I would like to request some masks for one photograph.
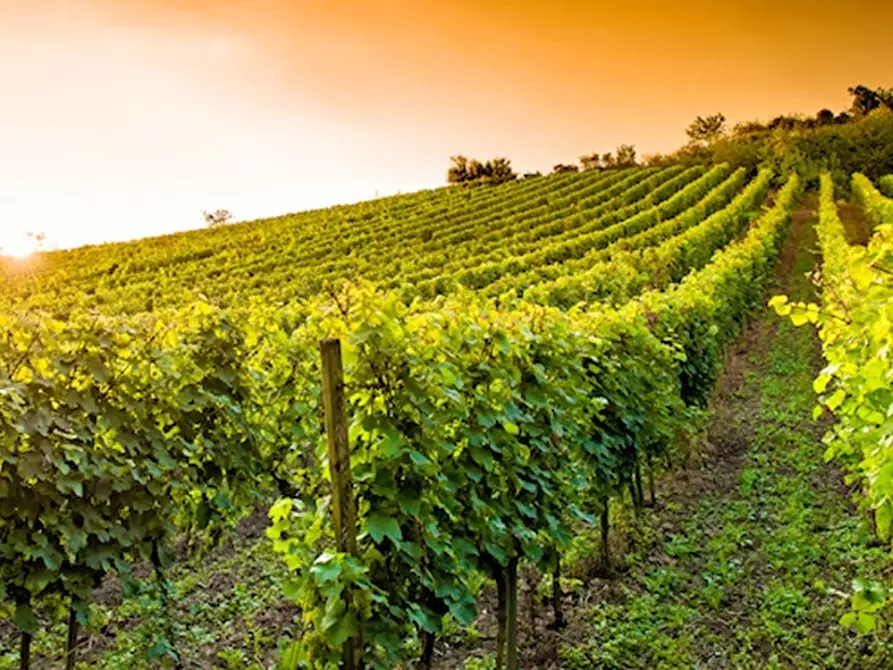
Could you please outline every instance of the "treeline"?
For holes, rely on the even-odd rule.
[[[753,172],[762,167],[771,168],[777,175],[796,171],[813,186],[817,186],[819,175],[824,171],[830,172],[838,184],[847,185],[850,173],[861,172],[874,180],[893,171],[893,89],[874,89],[861,85],[847,89],[852,98],[850,108],[837,112],[827,109],[820,110],[814,115],[779,115],[768,122],[750,121],[739,123],[729,129],[724,114],[715,114],[698,118],[685,130],[690,142],[672,154],[646,156],[643,162],[649,165],[720,163],[728,163],[734,167],[744,167]]]
[[[517,174],[513,171],[510,159],[499,157],[482,162],[477,159],[470,159],[463,155],[451,156],[452,164],[448,170],[447,177],[448,183],[454,185],[472,185],[495,184],[503,183],[517,179]]]
[[[559,174],[564,173],[617,168],[625,168],[637,165],[637,157],[636,150],[633,145],[621,144],[616,150],[615,155],[610,152],[602,154],[595,152],[579,156],[579,165],[573,163],[569,164],[558,163],[553,168],[553,173]]]
[[[499,157],[485,161],[470,159],[462,154],[450,157],[452,163],[447,172],[447,182],[451,185],[474,185],[497,184],[515,180],[519,176],[512,170],[510,159]],[[573,173],[583,171],[633,167],[638,164],[635,146],[622,143],[613,154],[609,152],[601,154],[595,152],[581,156],[578,163],[559,163],[553,166],[552,174]],[[540,171],[525,173],[522,178],[527,179],[543,176]]]
[[[712,164],[729,163],[733,168],[744,167],[753,175],[761,168],[771,169],[777,176],[796,171],[812,186],[817,186],[820,173],[828,170],[838,184],[848,185],[850,173],[861,172],[873,180],[893,172],[893,88],[875,88],[859,85],[847,89],[852,99],[849,109],[836,111],[824,107],[813,115],[779,115],[767,122],[753,120],[739,123],[730,128],[724,115],[720,113],[697,117],[687,128],[688,143],[673,153],[645,155],[639,158],[633,145],[621,144],[614,153],[590,153],[579,156],[579,163],[557,163],[551,171],[556,174],[634,166],[640,163],[650,166]],[[448,183],[453,184],[500,183],[517,178],[508,159],[499,158],[484,162],[456,155],[448,173]],[[541,172],[527,172],[523,178],[541,177]]]

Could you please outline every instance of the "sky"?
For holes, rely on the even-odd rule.
[[[0,0],[0,248],[22,253],[30,248],[24,232],[45,232],[48,246],[63,247],[146,236],[203,226],[201,211],[228,208],[238,221],[443,185],[451,154],[510,158],[517,171],[542,170],[592,151],[608,152],[621,143],[633,143],[640,154],[671,151],[685,142],[684,129],[696,115],[723,112],[731,122],[848,107],[848,86],[893,86],[893,41],[881,38],[893,31],[893,4],[884,0],[691,1],[475,0]]]

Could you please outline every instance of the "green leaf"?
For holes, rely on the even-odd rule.
[[[865,612],[859,612],[856,617],[855,627],[858,632],[863,635],[872,632],[876,629],[876,617],[872,614]]]
[[[334,625],[326,628],[326,638],[331,645],[336,648],[341,648],[350,638],[355,637],[359,628],[358,622],[356,617],[351,611],[346,614]]]
[[[828,385],[831,380],[831,375],[823,373],[816,378],[813,383],[813,388],[815,393],[819,394],[824,393]]]
[[[396,458],[402,451],[405,443],[403,437],[399,433],[392,429],[390,429],[385,434],[381,444],[381,448],[382,454],[388,458]]]
[[[804,311],[799,310],[790,314],[791,321],[793,325],[798,327],[803,325],[809,322],[809,318],[808,314]]]
[[[375,543],[380,544],[385,537],[389,538],[395,543],[403,539],[402,533],[397,520],[390,516],[374,513],[367,517],[365,523],[367,530]]]
[[[287,579],[282,586],[284,595],[289,600],[296,603],[300,603],[302,599],[302,587],[299,581],[294,579]]]
[[[416,626],[430,633],[436,633],[440,632],[442,624],[441,618],[437,616],[426,608],[418,607],[413,607],[408,612],[408,617]]]
[[[38,621],[29,603],[19,603],[16,607],[14,618],[16,624],[22,632],[34,635],[38,632]]]
[[[409,517],[415,517],[420,513],[421,507],[421,502],[417,496],[408,492],[401,492],[398,498],[398,504],[402,513]]]
[[[520,431],[519,427],[514,421],[504,420],[502,423],[503,428],[511,435],[518,435]]]
[[[842,389],[837,389],[825,402],[825,404],[832,412],[838,408],[843,402],[846,398],[846,392]]]
[[[68,548],[71,554],[76,554],[87,545],[88,536],[85,532],[78,530],[72,530],[67,535],[67,540]]]
[[[70,492],[79,497],[83,497],[83,484],[81,480],[70,477],[62,476],[58,476],[56,479],[56,487],[59,492],[65,494]]]
[[[41,593],[58,575],[57,571],[41,568],[29,572],[25,580],[25,586],[32,595],[37,595]]]
[[[787,304],[789,298],[785,295],[774,295],[768,302],[768,306],[774,309],[780,306]]]

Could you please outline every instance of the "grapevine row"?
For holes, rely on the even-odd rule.
[[[817,229],[822,258],[819,303],[788,302],[785,296],[777,296],[772,302],[779,314],[789,315],[795,325],[815,324],[820,335],[826,366],[815,380],[814,387],[819,396],[816,417],[826,411],[836,419],[826,435],[827,456],[838,460],[862,481],[865,500],[873,511],[877,532],[884,538],[890,538],[893,511],[893,430],[888,419],[890,402],[888,391],[893,372],[887,352],[893,330],[889,313],[893,298],[893,283],[890,279],[893,268],[893,213],[886,198],[861,174],[852,175],[852,191],[878,225],[867,247],[848,244],[844,227],[837,210],[834,184],[830,174],[821,175],[819,222]]]

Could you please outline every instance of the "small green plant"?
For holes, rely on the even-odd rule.
[[[878,627],[880,623],[878,615],[881,609],[885,607],[889,593],[889,589],[879,582],[855,579],[852,586],[853,590],[851,597],[851,610],[841,617],[840,623],[855,630],[861,634],[873,633]]]
[[[480,657],[475,657],[467,659],[464,666],[465,670],[496,670],[496,658],[490,654]]]

